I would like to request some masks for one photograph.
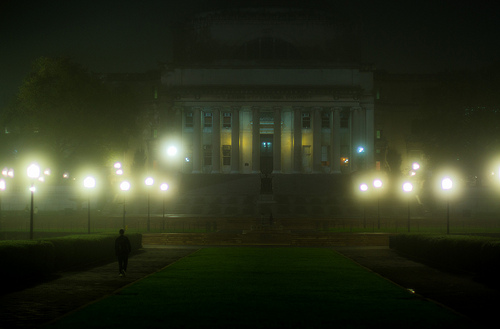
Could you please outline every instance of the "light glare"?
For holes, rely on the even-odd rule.
[[[442,184],[441,185],[443,190],[449,190],[453,187],[453,183],[451,179],[452,178],[447,177],[442,180]]]
[[[147,177],[149,178],[146,178],[145,183],[148,187],[149,186],[153,185],[154,181],[155,180],[151,177]]]
[[[130,188],[130,183],[127,181],[123,181],[120,185],[120,189],[123,191],[128,191]]]
[[[168,156],[174,156],[176,155],[178,150],[177,151],[177,147],[173,146],[169,146],[171,147],[168,147],[167,152]]]

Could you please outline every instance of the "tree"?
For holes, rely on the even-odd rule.
[[[17,149],[19,154],[27,154],[32,152],[43,153],[44,158],[49,158],[62,169],[73,168],[78,165],[104,165],[107,157],[112,151],[123,152],[128,148],[128,140],[136,134],[136,109],[132,93],[127,90],[103,84],[98,77],[68,58],[54,58],[42,57],[34,61],[32,71],[22,84],[14,104],[10,106],[3,119],[5,125],[15,132],[16,138],[9,147]]]
[[[470,177],[482,177],[486,171],[486,167],[492,157],[500,151],[500,100],[498,92],[500,85],[500,70],[491,68],[480,72],[461,72],[447,75],[442,80],[441,85],[428,91],[424,98],[420,119],[416,121],[414,125],[416,134],[423,143],[425,151],[429,158],[429,167],[436,167],[448,165],[461,169]]]

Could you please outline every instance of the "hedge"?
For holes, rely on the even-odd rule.
[[[82,266],[93,262],[115,258],[114,242],[118,235],[103,235],[74,235],[62,237],[38,240],[12,240],[0,241],[0,262],[1,266],[0,275],[1,281],[0,286],[5,287],[21,284],[25,281],[29,282],[49,275],[55,271],[62,271],[77,266]],[[131,242],[132,251],[136,251],[142,247],[142,234],[126,234]]]
[[[73,235],[65,237],[46,239],[43,241],[50,241],[55,247],[55,256],[54,263],[55,270],[63,270],[72,267],[90,263],[115,257],[114,244],[117,235],[112,235]],[[139,250],[142,246],[142,234],[126,234],[131,243],[132,251]]]
[[[0,241],[1,281],[1,285],[6,287],[13,283],[11,280],[17,281],[30,279],[36,276],[45,276],[51,273],[54,269],[54,246],[51,242],[45,241]]]
[[[462,235],[443,235],[421,234],[398,234],[390,237],[390,248],[431,263],[439,267],[462,270],[478,274],[478,275],[491,277],[500,274],[500,240],[497,238]]]

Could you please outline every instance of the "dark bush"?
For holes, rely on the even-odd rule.
[[[54,267],[55,250],[54,245],[50,242],[44,241],[15,240],[17,241],[0,241],[0,258],[2,263],[1,278],[1,286],[6,286],[12,283],[10,280],[18,281],[31,279],[35,277],[41,277],[49,275],[53,271]]]
[[[500,242],[497,238],[481,237],[477,236],[443,235],[407,234],[399,234],[390,237],[390,248],[391,248],[443,268],[464,270],[482,275],[486,274],[491,275],[493,270],[497,276],[500,272],[498,270],[500,258]]]

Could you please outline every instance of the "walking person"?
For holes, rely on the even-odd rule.
[[[128,256],[131,251],[131,247],[129,239],[123,234],[125,233],[124,229],[119,229],[119,237],[115,241],[115,253],[117,257],[118,261],[119,269],[119,277],[125,276],[127,268],[128,262]]]

